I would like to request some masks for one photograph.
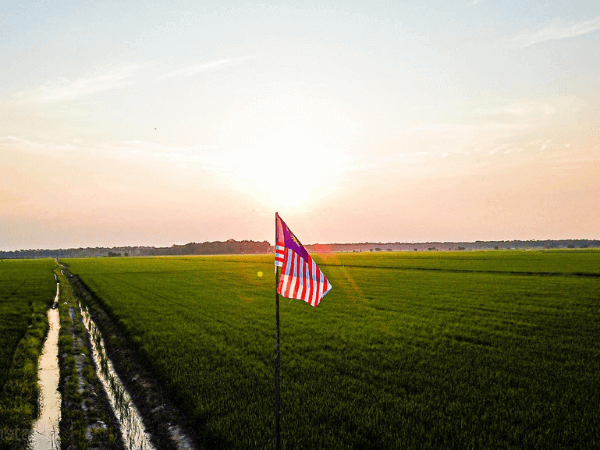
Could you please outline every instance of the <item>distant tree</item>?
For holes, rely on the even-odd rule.
[[[495,247],[494,245],[494,249],[497,250],[500,248],[496,245]]]
[[[418,248],[414,248],[414,251],[418,251]]]
[[[458,248],[457,246],[457,250],[465,250],[465,247],[463,247],[459,246]]]

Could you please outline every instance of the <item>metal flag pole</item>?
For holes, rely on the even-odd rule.
[[[275,424],[275,450],[281,450],[281,428],[280,417],[281,413],[280,394],[280,334],[279,330],[280,326],[279,311],[279,295],[277,289],[279,283],[280,267],[276,265],[275,277],[276,283],[275,287],[276,311],[276,347],[275,370],[275,397],[274,402]],[[277,246],[277,212],[275,218],[275,246]]]

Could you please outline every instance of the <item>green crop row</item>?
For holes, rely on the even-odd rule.
[[[600,278],[572,275],[598,270],[600,253],[506,252],[453,252],[418,258],[406,253],[322,255],[323,269],[334,287],[317,309],[297,300],[281,299],[282,421],[284,448],[302,448],[594,448],[600,446],[600,341]],[[273,363],[275,343],[273,256],[238,256],[228,257],[150,258],[68,260],[70,270],[81,277],[125,330],[133,343],[200,433],[205,448],[272,448],[273,431]],[[570,276],[531,275],[544,271]]]
[[[319,254],[314,259],[327,265],[358,265],[404,269],[409,269],[487,272],[495,272],[541,274],[583,274],[600,276],[600,252],[596,249],[588,250],[546,250],[528,251],[518,250],[508,251],[426,252],[404,252],[398,253],[383,252],[363,253],[359,255],[348,253]]]
[[[0,449],[10,449],[23,448],[29,434],[33,419],[37,412],[38,391],[37,380],[37,368],[38,360],[48,327],[47,310],[52,303],[56,293],[56,282],[52,271],[55,265],[51,259],[44,260],[0,260]]]

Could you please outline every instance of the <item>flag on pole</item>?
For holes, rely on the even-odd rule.
[[[302,300],[316,307],[324,296],[331,290],[332,286],[305,249],[278,214],[276,214],[276,242],[275,265],[282,268],[276,292],[285,297]]]

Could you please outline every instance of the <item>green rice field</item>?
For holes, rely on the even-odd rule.
[[[48,328],[47,311],[55,296],[56,284],[52,270],[56,266],[51,259],[45,260],[0,260],[0,449],[20,449],[25,448],[33,420],[37,413],[39,390],[37,383],[38,379],[38,360]]]
[[[53,301],[56,290],[56,283],[52,272],[55,266],[54,262],[48,258],[43,260],[0,260],[0,390],[5,384],[17,345],[25,335],[32,316],[31,306],[34,301],[42,301],[50,305]]]
[[[299,300],[281,299],[282,426],[285,449],[343,448],[364,449],[402,448],[503,449],[529,448],[600,449],[600,251],[490,251],[486,252],[422,252],[350,254],[327,254],[315,258],[334,287],[316,309]],[[200,435],[204,448],[273,448],[273,360],[275,352],[275,321],[273,256],[253,256],[73,259],[63,261],[86,283],[120,325]]]

